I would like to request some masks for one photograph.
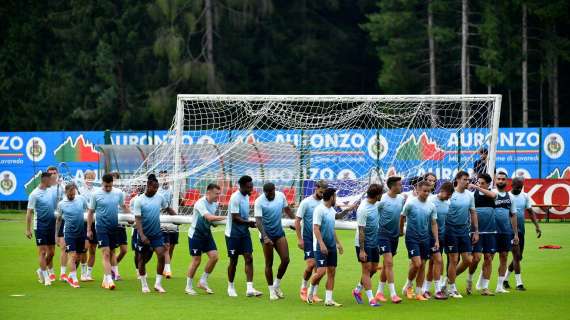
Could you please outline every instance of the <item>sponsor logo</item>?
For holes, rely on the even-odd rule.
[[[323,265],[325,260],[319,260],[319,264]]]
[[[38,171],[35,175],[28,180],[24,185],[25,192],[29,195],[39,184],[41,180],[41,177],[42,171]]]
[[[570,167],[566,167],[561,174],[559,168],[555,168],[546,178],[547,179],[570,179]]]
[[[343,169],[338,173],[337,178],[337,179],[342,180],[355,180],[357,179],[356,175],[352,170],[348,169]]]
[[[206,135],[199,137],[197,141],[197,144],[215,144],[215,140],[211,137],[207,135]]]
[[[560,158],[563,154],[565,149],[565,143],[563,139],[559,134],[555,133],[550,133],[552,134],[547,135],[544,141],[544,150],[547,156],[552,159],[556,159]]]
[[[413,160],[417,161],[434,160],[443,160],[445,156],[445,151],[438,146],[436,142],[428,137],[426,132],[422,132],[418,139],[414,134],[411,134],[408,139],[401,144],[396,150],[396,160]]]
[[[6,196],[13,194],[15,190],[17,185],[17,181],[15,176],[13,172],[9,171],[4,171],[0,173],[0,193]]]
[[[84,139],[83,135],[79,135],[74,141],[71,137],[67,137],[67,139],[54,150],[54,156],[58,162],[98,162],[99,158],[99,152],[96,151],[92,143],[88,142]]]
[[[371,158],[380,160],[382,159],[387,155],[388,151],[388,143],[384,136],[380,135],[376,136],[376,134],[369,139],[367,146],[368,154]]]
[[[236,254],[235,253],[235,250],[229,250],[232,255]]]
[[[529,171],[523,168],[518,168],[513,174],[513,178],[516,177],[521,177],[527,179],[531,178],[531,175]]]
[[[46,153],[46,145],[42,138],[37,137],[33,137],[27,142],[26,147],[26,153],[28,157],[31,161],[38,162],[42,160],[45,157]]]

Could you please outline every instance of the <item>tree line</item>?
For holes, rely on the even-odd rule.
[[[298,0],[279,1],[271,0],[56,0],[52,1],[6,0],[0,4],[0,101],[2,105],[0,124],[2,131],[39,130],[163,129],[169,127],[174,113],[176,93],[330,94],[439,94],[498,93],[503,95],[502,126],[555,126],[570,125],[570,93],[564,90],[569,82],[570,47],[568,2],[563,0],[540,1],[536,0],[332,0],[320,1]]]

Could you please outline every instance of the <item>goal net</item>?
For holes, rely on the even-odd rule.
[[[432,171],[441,179],[449,179],[459,170],[471,170],[479,148],[484,147],[489,149],[488,171],[493,172],[494,166],[501,97],[497,95],[330,96],[226,95],[179,95],[173,123],[162,143],[155,146],[143,163],[128,180],[131,187],[144,184],[148,174],[166,171],[164,181],[170,184],[174,192],[173,206],[184,214],[203,193],[210,182],[222,186],[221,206],[227,204],[240,176],[249,175],[253,177],[255,190],[250,198],[252,204],[265,182],[273,182],[287,197],[290,203],[297,203],[311,192],[317,180],[324,179],[339,190],[339,205],[350,203],[361,196],[371,182],[382,182],[387,176],[396,175],[408,178]]]

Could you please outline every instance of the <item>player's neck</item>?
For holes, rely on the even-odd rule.
[[[392,198],[396,198],[397,197],[397,193],[391,190],[390,189],[387,193],[388,196]]]

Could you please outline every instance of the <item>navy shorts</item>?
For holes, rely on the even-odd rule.
[[[278,240],[286,236],[285,235],[284,231],[282,234],[274,235],[267,234],[268,238],[274,243]],[[264,242],[264,241],[262,237],[260,237],[260,241],[263,246]]]
[[[251,254],[253,251],[251,238],[249,235],[244,237],[225,237],[228,255],[229,258],[234,258],[240,255],[247,254]]]
[[[495,234],[481,234],[480,233],[478,242],[474,245],[473,246],[473,252],[476,253],[483,253],[492,254],[496,253],[497,249],[496,236]]]
[[[90,244],[94,244],[94,245],[98,243],[97,240],[97,235],[94,222],[91,227],[91,229],[93,234],[92,239],[88,239],[86,238],[89,242]],[[84,223],[84,229],[86,233],[87,231],[87,222]]]
[[[430,242],[431,241],[427,240],[419,241],[411,239],[406,239],[405,242],[408,253],[408,258],[410,259],[413,257],[419,256],[422,260],[426,260],[430,258],[431,249]]]
[[[336,267],[337,265],[337,249],[336,247],[328,248],[327,246],[328,253],[326,256],[322,254],[320,250],[316,250],[314,253],[316,262],[318,268],[325,267]]]
[[[64,230],[65,220],[62,219],[58,230],[57,237],[64,237]]]
[[[137,240],[137,251],[140,253],[146,251],[151,251],[159,247],[163,247],[164,245],[163,238],[162,240],[162,235],[158,235],[154,236],[147,236],[148,241],[149,239],[149,244],[144,244],[139,237]]]
[[[445,236],[443,235],[438,235],[442,238],[439,239],[439,247],[436,251],[435,246],[435,239],[432,237],[430,237],[430,256],[438,252],[441,254],[443,254],[444,249],[445,245],[445,241],[444,240]]]
[[[128,243],[127,238],[126,227],[120,226],[116,228],[116,242],[117,246],[123,245],[127,245]]]
[[[189,251],[191,256],[200,256],[205,253],[212,251],[217,250],[216,243],[211,235],[206,238],[198,238],[196,237],[192,238],[188,238]]]
[[[46,245],[55,245],[55,225],[54,227],[46,229],[40,229],[34,230],[36,240],[36,244],[37,246]]]
[[[179,232],[162,232],[163,241],[166,245],[167,244],[175,245],[179,243]]]
[[[85,237],[83,236],[65,236],[64,238],[66,245],[66,252],[71,252],[82,253],[86,252],[85,247]]]
[[[379,237],[378,242],[379,254],[382,255],[387,253],[391,253],[393,257],[397,254],[397,250],[399,241],[399,237],[395,237],[389,238]]]
[[[360,260],[359,254],[360,252],[360,248],[359,246],[355,246],[356,256],[358,261],[362,263],[370,262],[371,263],[378,263],[380,259],[380,256],[379,252],[378,247],[365,247],[364,250],[366,252],[367,256],[367,260],[365,261]]]
[[[445,252],[449,254],[450,253],[472,253],[472,246],[471,239],[468,234],[461,235],[445,234]]]
[[[312,239],[303,239],[304,249],[304,260],[313,259],[315,258],[313,248],[313,244]]]
[[[99,248],[108,247],[111,249],[115,249],[118,245],[116,239],[117,232],[114,230],[110,232],[106,230],[98,230],[97,233],[97,243]]]
[[[508,252],[512,250],[512,241],[514,236],[511,234],[497,234],[496,236],[497,248],[497,252]]]

